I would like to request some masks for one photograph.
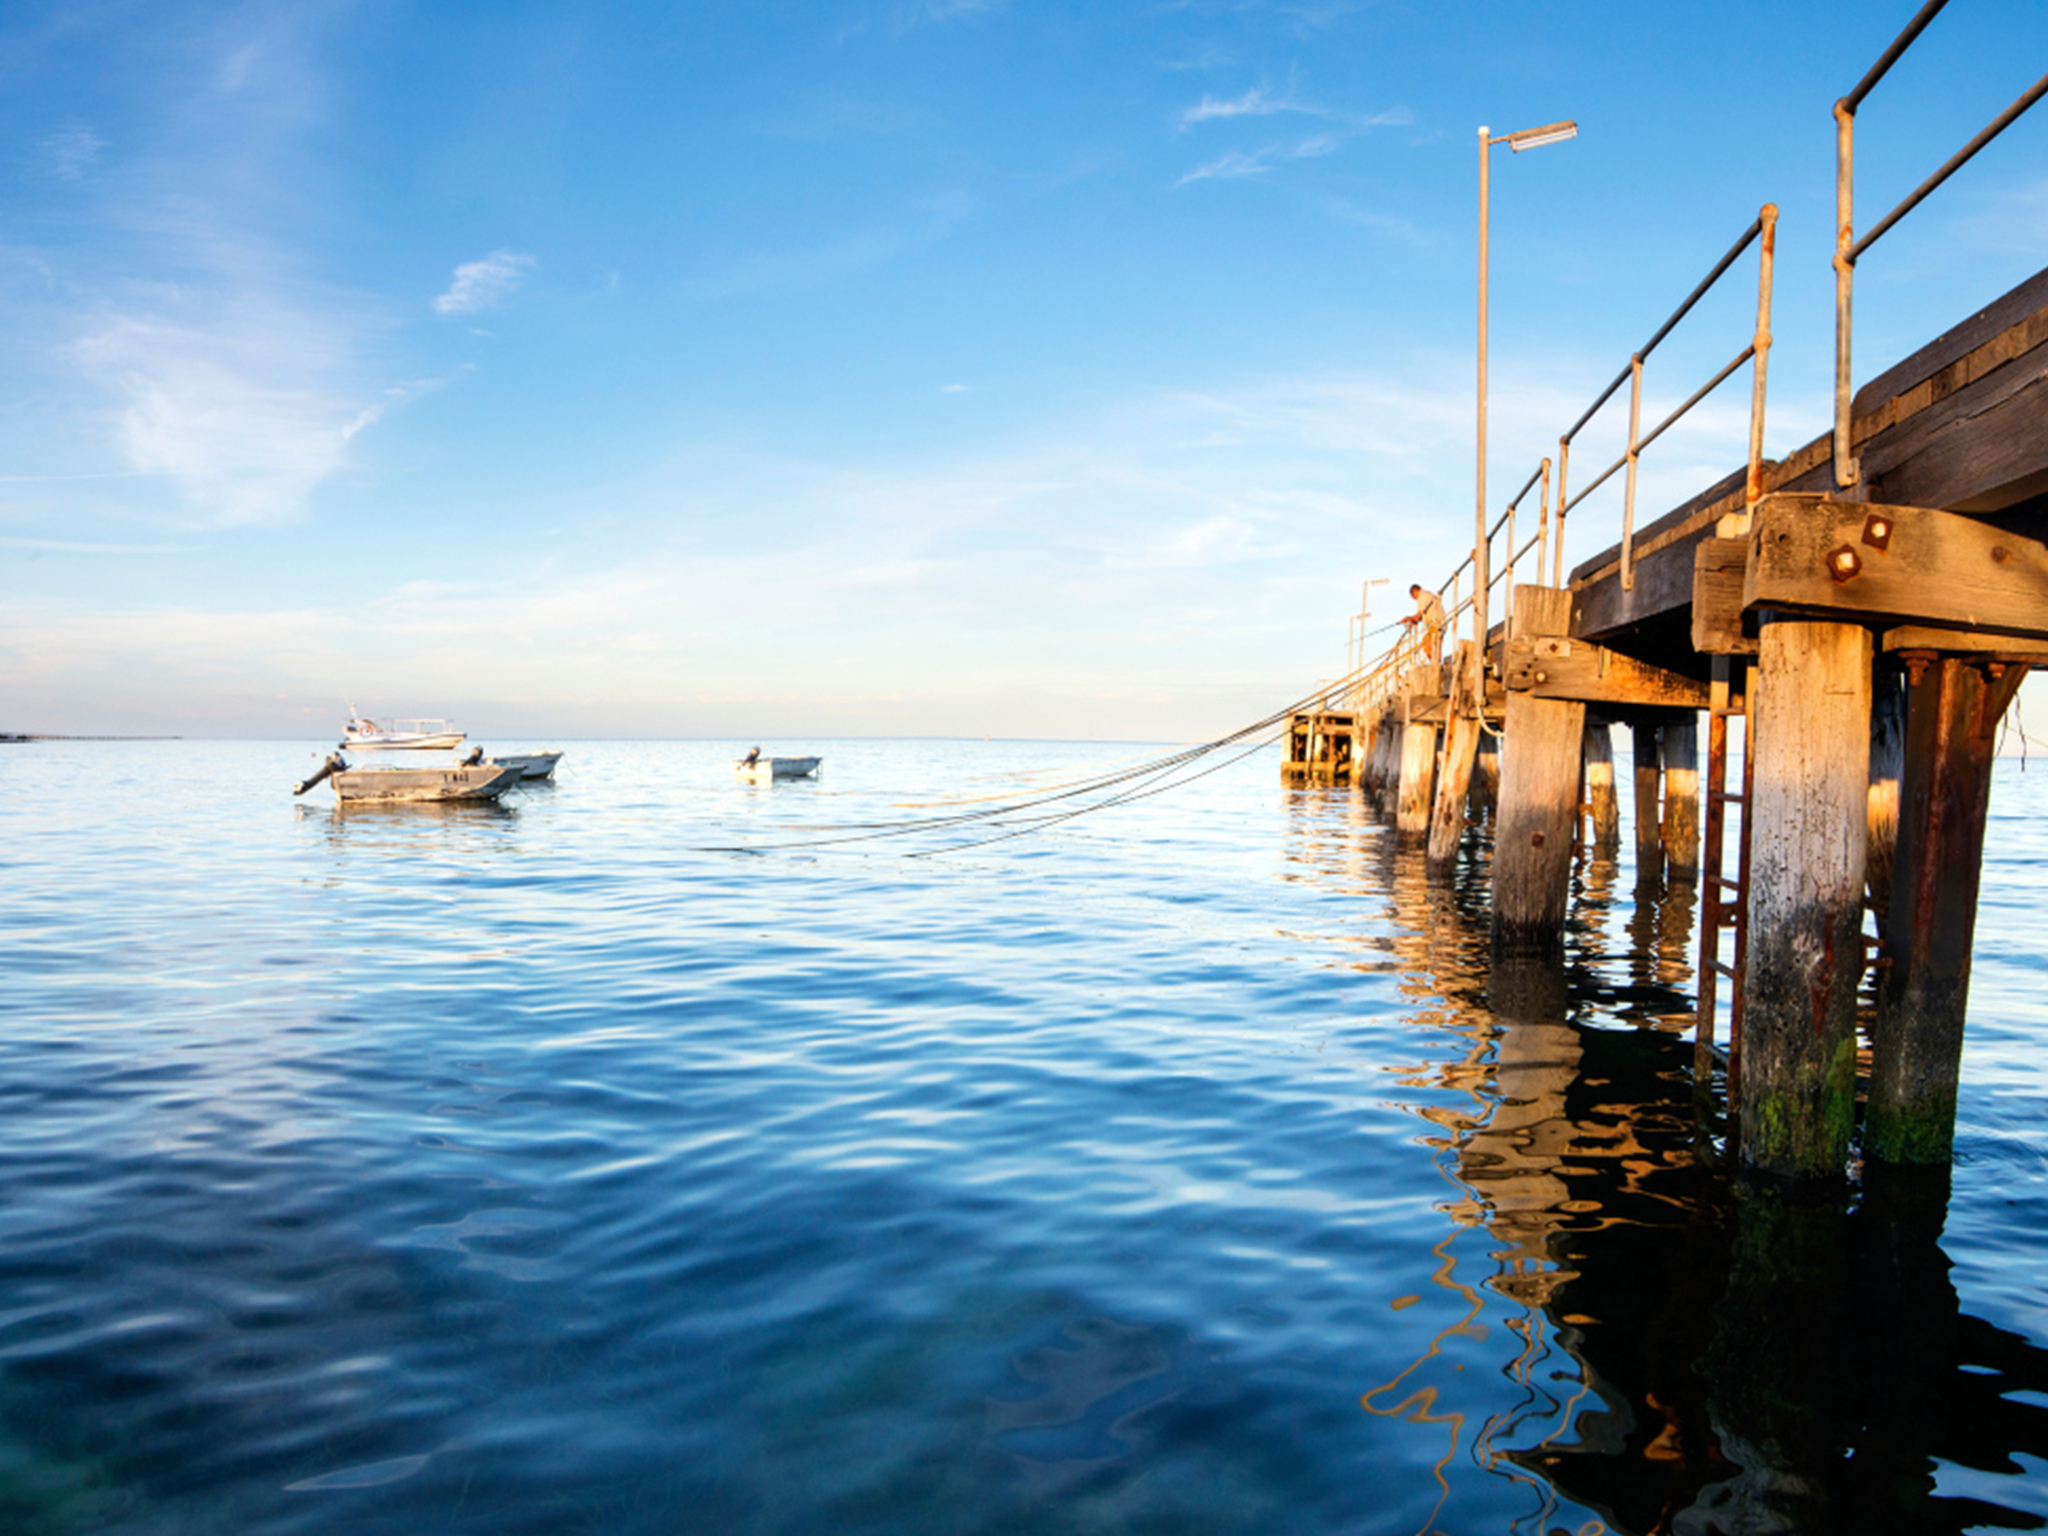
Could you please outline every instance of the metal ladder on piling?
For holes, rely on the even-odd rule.
[[[1724,976],[1730,983],[1730,1028],[1726,1054],[1727,1099],[1731,1126],[1739,1100],[1741,1048],[1747,939],[1746,918],[1750,880],[1754,748],[1749,702],[1753,695],[1753,675],[1747,659],[1715,656],[1711,684],[1702,880],[1700,960],[1697,975],[1698,1003],[1694,1059],[1696,1084],[1709,1085],[1716,1052],[1715,1035],[1719,983]],[[1728,721],[1735,716],[1744,720],[1740,794],[1727,792]],[[1725,876],[1726,809],[1731,803],[1742,808],[1734,879]],[[1720,937],[1724,928],[1733,930],[1732,964],[1722,962]],[[1741,693],[1734,693],[1730,678],[1740,664]]]

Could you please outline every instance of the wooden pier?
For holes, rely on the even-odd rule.
[[[1865,1159],[1900,1165],[1946,1164],[1951,1153],[1979,869],[1998,724],[2028,669],[2048,665],[2048,270],[2039,274],[1839,400],[1836,430],[1775,463],[1760,456],[1775,210],[1770,206],[1558,446],[1555,514],[1546,458],[1539,533],[1517,552],[1510,502],[1504,563],[1482,544],[1441,590],[1475,637],[1438,664],[1407,638],[1296,730],[1291,779],[1341,785],[1353,774],[1438,874],[1485,845],[1467,831],[1490,818],[1491,919],[1497,956],[1560,963],[1575,850],[1620,843],[1612,728],[1631,731],[1638,884],[1701,884],[1697,1075],[1703,1088],[1725,1072],[1730,1148],[1749,1169],[1795,1178],[1840,1176],[1856,1133],[1859,1021],[1869,1026]],[[1750,245],[1760,249],[1756,339],[1675,417],[1747,361],[1754,373],[1750,463],[1644,527],[1634,526],[1635,458],[1661,432],[1637,430],[1644,358]],[[1628,494],[1621,540],[1561,577],[1566,512],[1564,475],[1574,434],[1625,382],[1631,386],[1628,454]],[[1913,35],[1910,31],[1855,92],[1847,115]],[[1956,167],[1966,152],[1878,226],[1878,234]],[[1515,570],[1533,546],[1537,580],[1516,584]],[[1847,381],[1846,280],[1837,355]],[[1488,624],[1488,599],[1501,587],[1505,619]],[[1485,739],[1499,779],[1474,770]],[[1730,1003],[1727,1040],[1715,1038],[1721,996]],[[2048,90],[2048,76],[1993,131]],[[1840,252],[1861,253],[1848,234],[1846,191]]]

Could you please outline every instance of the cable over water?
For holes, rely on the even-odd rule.
[[[1362,666],[1267,715],[1222,736],[1083,781],[1017,797],[992,797],[995,802],[977,809],[883,822],[843,823],[822,828],[828,835],[774,842],[700,845],[690,851],[747,853],[803,850],[973,827],[1005,828],[993,837],[977,838],[912,855],[921,857],[973,848],[1046,829],[1097,811],[1130,804],[1200,780],[1281,739],[1291,717],[1351,687],[1378,668],[1384,658]],[[1215,754],[1234,748],[1243,749],[1195,772],[1181,773]],[[1087,796],[1103,796],[1077,806],[1067,803]],[[1381,635],[1400,626],[1391,624],[1371,633]]]

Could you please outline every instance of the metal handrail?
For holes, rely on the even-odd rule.
[[[1945,5],[1948,0],[1928,0],[1853,89],[1834,104],[1837,156],[1837,235],[1833,266],[1836,277],[1836,361],[1833,466],[1837,488],[1847,490],[1862,480],[1860,461],[1853,451],[1851,371],[1853,270],[1857,261],[1869,247],[2048,92],[2046,73],[1858,240],[1853,236],[1853,126],[1856,111],[1864,99]]]
[[[1511,620],[1514,571],[1531,548],[1538,549],[1537,580],[1542,583],[1547,553],[1551,583],[1563,582],[1562,546],[1565,516],[1616,473],[1627,469],[1620,562],[1623,590],[1633,590],[1633,539],[1637,463],[1640,453],[1748,362],[1754,364],[1745,502],[1752,508],[1761,495],[1761,450],[1766,392],[1777,207],[1766,203],[1759,215],[1569,429],[1560,437],[1554,523],[1552,519],[1551,459],[1544,458],[1485,533],[1484,567],[1477,565],[1483,551],[1476,544],[1436,589],[1439,598],[1450,597],[1444,628],[1452,631],[1459,616],[1475,605],[1479,593],[1463,595],[1463,573],[1492,567],[1492,543],[1505,529],[1508,551],[1506,562],[1485,580],[1485,593],[1505,583],[1507,615]],[[1760,242],[1756,328],[1748,345],[1645,435],[1640,426],[1643,362],[1751,245]],[[1571,442],[1626,380],[1631,386],[1628,446],[1624,454],[1575,496],[1567,497],[1566,473]],[[1423,637],[1415,632],[1398,639],[1373,669],[1356,682],[1353,692],[1363,709],[1387,697],[1412,662]],[[1515,514],[1530,490],[1541,484],[1539,532],[1519,548],[1515,543]]]
[[[1622,589],[1634,590],[1633,554],[1637,467],[1641,452],[1746,363],[1754,364],[1748,465],[1745,483],[1746,504],[1753,506],[1761,494],[1761,456],[1770,332],[1777,207],[1768,203],[1707,274],[1559,440],[1557,524],[1552,569],[1553,580],[1562,581],[1562,537],[1565,516],[1616,473],[1626,470],[1620,560]],[[1642,379],[1646,359],[1753,243],[1760,244],[1757,317],[1752,339],[1737,355],[1647,434],[1641,432]],[[1630,384],[1628,437],[1625,452],[1575,496],[1566,495],[1570,443],[1626,382]]]
[[[1554,503],[1552,498],[1551,459],[1544,458],[1478,542],[1435,591],[1450,598],[1444,629],[1498,585],[1505,585],[1507,616],[1511,619],[1515,568],[1531,549],[1537,550],[1537,580],[1560,584],[1564,578],[1562,548],[1565,516],[1619,471],[1626,471],[1620,562],[1623,590],[1634,589],[1634,518],[1638,459],[1643,451],[1747,363],[1753,368],[1745,505],[1752,508],[1762,495],[1762,442],[1766,403],[1777,206],[1766,202],[1756,218],[1560,438]],[[1759,244],[1757,313],[1753,336],[1741,351],[1648,432],[1641,431],[1642,379],[1646,360],[1752,244]],[[1625,382],[1631,385],[1628,442],[1625,453],[1575,496],[1566,495],[1570,444]],[[1376,666],[1357,681],[1354,692],[1364,708],[1387,697],[1414,661],[1423,637],[1413,632],[1397,640]],[[1538,534],[1517,547],[1516,513],[1531,489],[1541,485]],[[1479,572],[1493,566],[1492,543],[1506,530],[1507,560],[1480,588]],[[1462,577],[1468,568],[1474,570],[1475,592],[1465,596]]]

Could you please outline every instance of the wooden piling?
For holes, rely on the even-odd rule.
[[[2025,670],[1945,656],[1925,661],[1908,691],[1896,854],[1890,904],[1889,964],[1880,982],[1865,1130],[1865,1150],[1872,1158],[1895,1164],[1947,1165],[1951,1157],[1978,888],[1997,726]]]
[[[1881,938],[1887,935],[1898,826],[1906,724],[1906,701],[1903,675],[1896,667],[1881,664],[1874,675],[1871,726],[1871,758],[1868,777],[1867,899],[1876,919],[1876,929]]]
[[[1593,839],[1596,850],[1610,854],[1619,847],[1620,837],[1619,805],[1610,725],[1603,720],[1586,724],[1584,736],[1584,781],[1591,814]]]
[[[1697,749],[1697,718],[1690,715],[1669,720],[1662,728],[1663,790],[1662,842],[1668,873],[1672,879],[1686,883],[1697,879],[1700,861],[1700,795]]]
[[[1402,728],[1402,753],[1399,768],[1396,817],[1397,831],[1406,836],[1425,836],[1429,828],[1436,750],[1437,727],[1432,723],[1411,721]]]
[[[1492,866],[1492,924],[1495,950],[1551,950],[1560,944],[1567,902],[1586,709],[1582,702],[1536,698],[1524,690],[1507,693],[1502,750],[1502,779]],[[1513,634],[1553,637],[1567,632],[1571,595],[1564,589],[1523,584],[1514,590]]]
[[[1662,821],[1659,800],[1662,760],[1658,724],[1638,720],[1632,727],[1632,744],[1636,865],[1638,884],[1662,882],[1663,872]]]
[[[1475,798],[1489,812],[1497,815],[1501,778],[1500,737],[1492,730],[1482,730],[1475,766]]]
[[[1391,711],[1383,718],[1380,729],[1380,752],[1374,787],[1376,800],[1383,813],[1391,813],[1396,803],[1405,727],[1399,711]]]
[[[1427,864],[1432,873],[1442,874],[1453,862],[1463,835],[1471,776],[1480,734],[1479,699],[1471,684],[1477,671],[1475,647],[1468,641],[1457,646],[1457,684],[1451,694],[1451,707],[1443,736],[1442,757],[1428,831]]]
[[[1862,970],[1862,902],[1867,844],[1867,785],[1872,638],[1862,625],[1784,620],[1763,624],[1753,703],[1751,873],[1747,913],[1740,1153],[1746,1166],[1788,1177],[1835,1177],[1843,1172],[1853,1120],[1857,992]]]

